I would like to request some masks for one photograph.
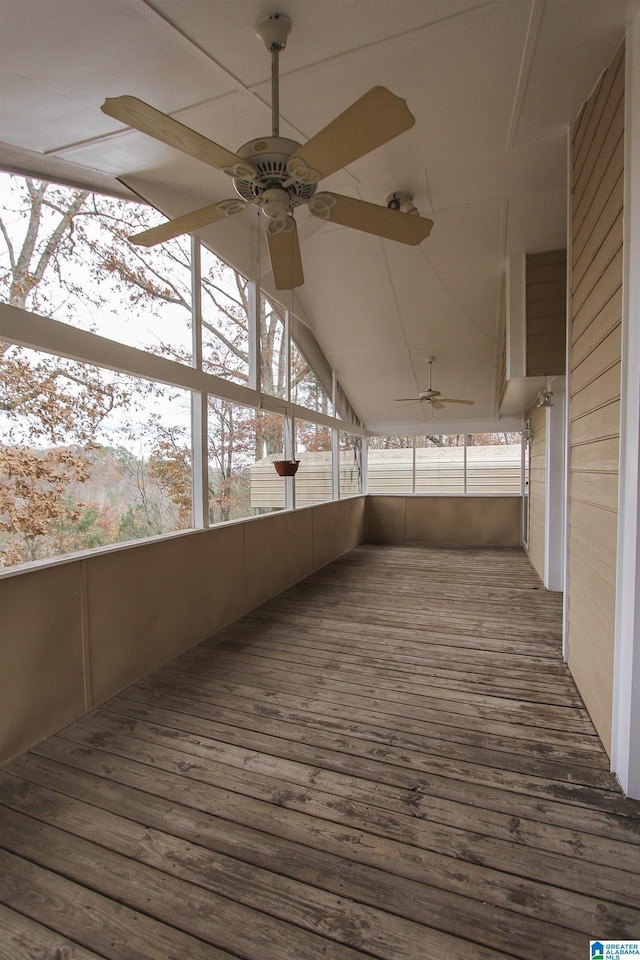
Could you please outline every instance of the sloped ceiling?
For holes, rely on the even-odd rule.
[[[297,213],[306,283],[295,291],[293,307],[313,330],[362,420],[375,432],[458,431],[500,427],[497,391],[504,266],[509,254],[557,249],[566,246],[566,131],[623,37],[625,22],[638,14],[640,0],[257,0],[2,0],[0,7],[1,51],[0,166],[124,193],[127,186],[172,217],[233,194],[228,177],[101,114],[104,97],[133,94],[231,149],[270,132],[270,57],[255,32],[256,21],[276,11],[288,15],[294,27],[281,58],[281,134],[303,142],[372,86],[381,83],[406,100],[417,121],[411,130],[324,181],[322,186],[381,205],[393,190],[409,190],[420,213],[435,220],[431,236],[415,249],[311,218],[303,207]],[[251,210],[204,230],[200,236],[225,259],[246,272],[257,215]],[[424,411],[422,404],[397,403],[427,387],[427,355],[434,355],[433,385],[447,395],[475,400],[475,406]],[[261,257],[263,286],[273,293],[267,253]]]

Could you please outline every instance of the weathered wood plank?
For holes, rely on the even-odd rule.
[[[320,750],[296,750],[297,741],[284,737],[288,727],[290,738],[294,736],[291,724],[269,722],[269,718],[263,718],[263,728],[280,730],[283,735],[263,734],[215,722],[211,719],[158,708],[147,708],[142,704],[119,700],[113,708],[123,710],[126,717],[150,716],[180,730],[195,733],[212,733],[215,728],[229,742],[241,742],[244,737],[254,750],[260,747],[314,765],[321,759],[326,768],[338,772],[348,771],[359,777],[376,777],[380,783],[402,787],[415,793],[419,752],[405,748],[372,749],[358,753],[359,741],[339,736],[323,736],[319,733],[309,739],[314,746],[319,742]],[[475,804],[449,798],[444,801],[422,783],[422,794],[429,797],[423,813],[425,818],[478,831],[504,839],[512,839],[513,820],[510,814],[484,809],[479,802]],[[579,830],[571,830],[571,842],[563,835],[563,845],[548,847],[547,832],[554,837],[561,832],[545,824],[540,844],[536,843],[538,819],[530,832],[530,845],[588,859],[601,863],[640,873],[640,856],[637,851],[627,849],[609,838],[604,843]],[[527,828],[523,812],[521,835]],[[579,844],[575,842],[579,833],[582,838]],[[340,745],[344,748],[342,753],[335,748]]]
[[[328,822],[334,825],[333,835],[342,843],[364,845],[374,850],[377,866],[389,855],[411,876],[421,881],[523,913],[528,916],[544,916],[547,920],[577,931],[588,929],[596,922],[603,899],[608,899],[607,912],[611,922],[607,929],[630,930],[640,919],[640,911],[610,902],[610,898],[604,898],[599,887],[597,899],[547,884],[547,880],[536,881],[525,876],[530,866],[520,864],[521,858],[528,861],[527,852],[509,843],[505,872],[484,862],[496,856],[485,847],[481,836],[473,836],[463,850],[446,847],[444,853],[429,848],[441,844],[434,826],[423,823],[418,815],[410,813],[405,817],[387,814],[373,805],[357,801],[332,801],[319,791],[295,789],[282,784],[270,793],[264,791],[264,778],[239,774],[212,776],[214,764],[208,761],[191,759],[165,748],[155,753],[143,748],[140,753],[146,764],[176,769],[195,783],[224,782],[223,792],[228,797],[231,782],[244,785],[233,792],[269,798],[274,810],[268,817],[280,816],[283,807],[289,824],[292,812],[306,815],[306,830],[326,832]],[[517,885],[522,894],[523,903],[514,904],[508,877],[515,871],[518,877]],[[576,885],[586,881],[584,876],[578,877],[571,859],[567,858],[566,869]],[[421,801],[417,794],[413,799],[414,804]]]
[[[103,960],[99,955],[82,947],[68,939],[14,911],[0,904],[0,960]]]
[[[346,893],[359,902],[383,908],[399,916],[458,935],[470,935],[484,945],[500,949],[515,950],[524,957],[537,958],[535,944],[546,932],[543,922],[492,907],[491,923],[487,924],[487,911],[484,904],[394,875],[390,876],[386,871],[301,844],[291,840],[248,828],[131,788],[121,787],[115,795],[108,782],[99,777],[81,776],[70,781],[79,796],[104,809],[120,814],[124,803],[127,815],[139,822],[187,840],[197,837],[198,843],[209,849],[270,869],[277,863],[280,872],[342,896]],[[43,779],[56,785],[61,779],[67,790],[70,783],[65,772],[57,778],[55,769],[45,769]],[[17,786],[20,795],[29,805],[29,797],[24,788]],[[57,811],[48,808],[47,815],[58,821]],[[76,808],[72,806],[62,811],[65,818]],[[38,778],[32,763],[28,772]],[[61,805],[55,796],[56,807]]]
[[[198,699],[194,691],[137,686],[126,698],[110,702],[104,709],[123,715],[140,715],[159,706],[193,717],[202,717],[225,727],[239,728],[250,736],[255,732],[273,733],[291,737],[295,743],[313,742],[324,749],[332,747],[354,754],[376,751],[379,758],[379,744],[399,745],[402,750],[396,762],[402,765],[419,763],[419,756],[427,758],[424,762],[431,764],[434,757],[443,756],[524,772],[529,762],[554,761],[566,776],[567,767],[585,767],[607,772],[610,767],[596,738],[585,738],[584,749],[564,744],[546,744],[533,739],[494,737],[488,743],[486,736],[461,728],[446,728],[433,724],[423,725],[403,733],[396,727],[385,727],[374,723],[375,715],[369,715],[362,723],[352,718],[323,717],[286,700],[274,705],[269,698],[260,702],[230,695],[222,695],[215,698],[215,704],[209,699]]]
[[[362,905],[350,898],[345,888],[351,879],[343,873],[340,894],[329,893],[314,876],[314,885],[292,880],[273,869],[274,865],[280,870],[279,860],[272,861],[270,868],[261,867],[167,833],[142,826],[134,820],[102,811],[88,805],[70,801],[63,802],[56,793],[31,790],[28,794],[13,794],[13,809],[27,809],[30,815],[42,822],[53,822],[76,837],[86,838],[116,850],[173,877],[180,878],[212,892],[256,908],[268,915],[280,918],[307,930],[377,956],[389,956],[401,941],[404,957],[420,960],[424,957],[425,935],[442,953],[455,948],[458,957],[476,957],[477,949],[454,942],[427,923],[428,929],[389,911]],[[331,956],[330,950],[318,944],[321,954]],[[304,936],[300,940],[300,950],[304,951]],[[569,936],[566,943],[576,940]]]
[[[87,958],[176,957],[290,960],[423,959],[429,953],[472,960],[535,960],[543,942],[549,955],[586,955],[589,933],[615,938],[634,935],[640,923],[640,805],[623,798],[610,774],[606,757],[560,656],[562,597],[546,593],[522,550],[437,550],[418,544],[399,547],[365,546],[353,551],[8,765],[0,777],[0,866],[0,904],[10,911],[12,939],[53,953],[66,940]]]
[[[301,644],[296,648],[287,650],[282,643],[272,644],[268,650],[264,644],[256,644],[250,649],[241,649],[229,642],[218,645],[216,660],[223,669],[216,675],[222,676],[226,666],[251,667],[269,666],[288,671],[294,664],[300,673],[314,676],[320,670],[324,676],[337,676],[356,684],[377,682],[384,688],[393,683],[393,689],[411,691],[429,696],[433,687],[448,689],[465,689],[470,685],[471,692],[488,696],[497,696],[560,705],[571,703],[579,707],[579,699],[576,693],[566,690],[566,684],[542,680],[536,681],[512,674],[507,684],[503,675],[497,675],[494,671],[451,669],[445,656],[439,659],[433,658],[427,667],[415,658],[413,668],[403,670],[383,661],[379,664],[341,651],[339,663],[333,658],[319,656],[319,650],[308,644]],[[203,664],[202,653],[198,652],[180,663],[195,664],[196,660]],[[504,657],[502,661],[508,671],[509,661]]]
[[[124,755],[134,752],[151,764],[172,770],[188,768],[186,775],[202,782],[222,785],[235,792],[299,811],[308,811],[321,818],[375,833],[444,857],[453,856],[461,864],[471,856],[471,863],[481,863],[494,870],[508,870],[517,856],[520,875],[546,882],[559,882],[567,888],[582,890],[582,878],[576,876],[571,863],[539,852],[531,857],[525,849],[515,851],[512,844],[471,835],[458,829],[431,822],[425,828],[420,811],[422,779],[415,775],[412,788],[400,789],[277,757],[227,747],[219,743],[137,723],[130,736],[106,733],[103,728],[83,735],[81,743]],[[608,878],[600,876],[600,895],[619,900],[621,894],[614,884],[608,891]],[[628,900],[627,882],[618,877]],[[137,736],[146,738],[132,745]],[[182,744],[182,750],[174,749],[177,742]]]
[[[234,960],[234,956],[150,918],[146,910],[136,911],[125,906],[118,900],[103,896],[81,883],[73,882],[58,872],[41,867],[34,861],[0,848],[0,902],[52,930],[51,945],[56,944],[61,936],[66,936],[109,960],[157,960],[161,957],[187,957],[197,960]],[[69,851],[63,848],[61,859],[55,866],[62,870],[67,863]]]
[[[361,952],[269,916],[208,889],[204,891],[199,883],[189,882],[148,866],[138,845],[136,860],[1,806],[0,823],[5,848],[52,871],[66,857],[65,872],[76,882],[90,887],[107,896],[116,896],[130,908],[144,913],[216,948],[228,949],[233,955],[260,960],[267,956],[292,960],[301,957],[325,957],[329,960],[360,960]],[[118,846],[114,836],[111,847]],[[486,957],[492,957],[492,951],[486,951]]]

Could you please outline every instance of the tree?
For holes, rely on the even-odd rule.
[[[96,330],[100,316],[147,312],[158,319],[166,308],[183,316],[185,330],[191,323],[189,242],[182,239],[149,250],[129,244],[126,237],[157,222],[160,217],[150,208],[26,178],[1,178],[11,184],[11,196],[0,218],[0,234],[4,248],[0,261],[0,286],[6,303]],[[155,389],[59,358],[38,357],[13,345],[0,346],[0,421],[4,434],[0,472],[0,564],[46,555],[53,542],[62,543],[60,532],[92,514],[97,524],[102,506],[84,502],[83,491],[97,467],[90,454],[97,433],[111,416],[135,403],[142,409],[144,392]],[[189,523],[191,448],[187,434],[151,415],[144,424],[147,453],[119,463],[133,497],[119,493],[124,514],[117,536],[146,535]],[[209,436],[212,519],[227,519],[249,501],[241,489],[248,462],[281,448],[280,417],[257,418],[254,411],[212,400]],[[241,383],[248,382],[248,282],[210,253],[203,251],[202,299],[204,370]],[[282,318],[271,302],[262,297],[260,333],[263,350],[263,391],[283,396],[287,373]],[[158,335],[143,346],[184,362],[191,362],[187,347]],[[113,524],[105,521],[105,536],[113,536]],[[309,366],[296,372],[302,383]]]
[[[0,449],[0,563],[13,563],[116,538],[118,524],[98,505],[71,498],[70,491],[80,492],[95,466],[90,455],[98,431],[110,415],[129,406],[141,388],[124,378],[57,357],[40,356],[7,343],[0,345],[0,420],[4,437]],[[2,178],[11,185],[11,194],[0,219],[0,235],[3,245],[0,280],[4,300],[13,306],[92,326],[83,314],[79,298],[99,310],[107,305],[106,277],[115,277],[118,285],[129,290],[132,304],[142,294],[139,281],[143,271],[132,252],[130,258],[115,255],[126,233],[154,215],[143,208],[30,179]],[[151,271],[149,302],[160,302],[171,286]],[[88,269],[94,282],[85,283]],[[179,299],[177,284],[172,295]]]

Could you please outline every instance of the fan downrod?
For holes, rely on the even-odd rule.
[[[286,45],[286,40],[291,29],[291,21],[284,14],[273,14],[261,20],[256,25],[256,32],[260,36],[271,55],[271,81],[272,137],[279,138],[279,55]]]

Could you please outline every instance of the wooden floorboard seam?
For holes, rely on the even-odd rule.
[[[365,544],[324,568],[11,762],[0,773],[0,960],[367,960],[528,960],[587,957],[589,939],[622,939],[640,936],[640,804],[626,799],[609,771],[609,762],[561,656],[562,599],[545,591],[523,551],[515,549],[438,549],[419,544]]]

